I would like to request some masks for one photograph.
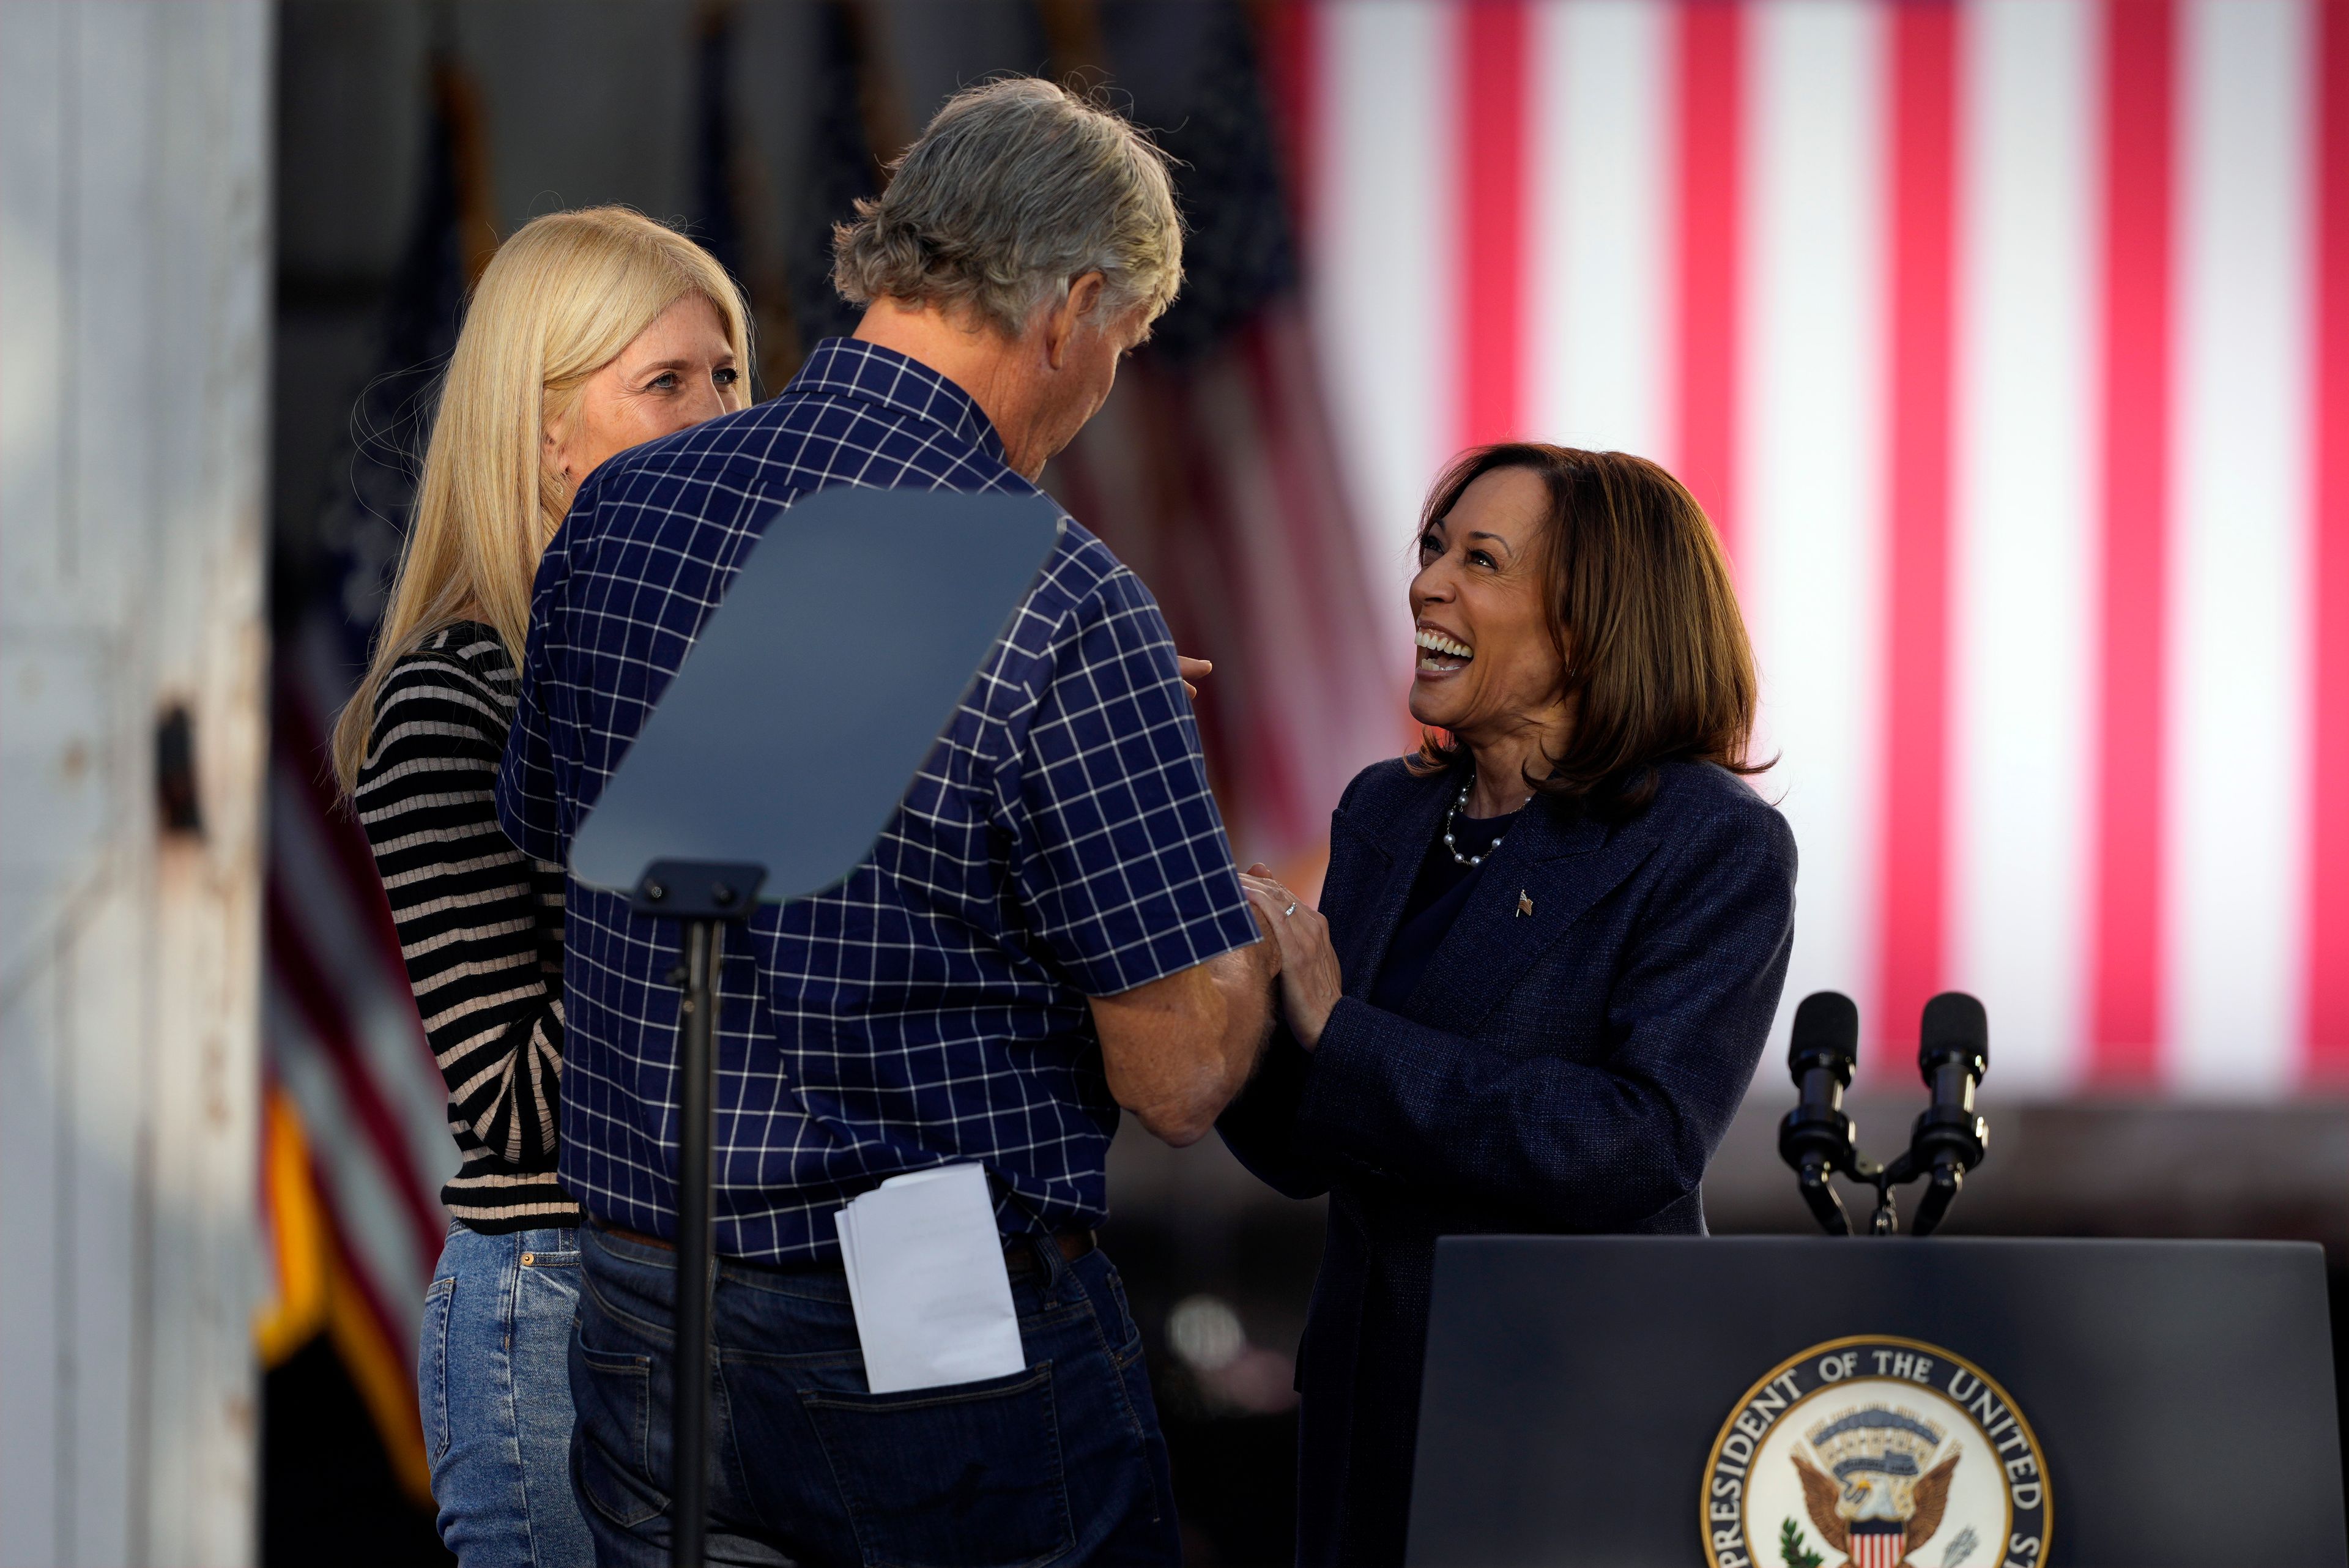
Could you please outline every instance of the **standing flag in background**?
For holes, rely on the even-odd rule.
[[[788,256],[791,308],[802,344],[854,333],[863,311],[841,299],[832,282],[833,224],[851,219],[855,202],[879,192],[885,165],[911,138],[902,124],[875,35],[876,20],[858,0],[823,0],[816,12],[815,102],[810,107],[812,140],[806,184]]]
[[[1200,36],[1190,82],[1160,141],[1178,161],[1175,182],[1187,223],[1185,292],[1121,375],[1109,402],[1047,473],[1046,485],[1120,555],[1157,595],[1182,651],[1215,661],[1198,713],[1219,799],[1242,864],[1262,858],[1304,887],[1318,886],[1330,810],[1356,771],[1404,749],[1411,648],[1401,611],[1371,605],[1299,293],[1297,246],[1253,31],[1242,6],[1226,2],[1185,14]],[[1387,553],[1400,563],[1412,535],[1408,517],[1397,522]],[[1115,67],[1118,31],[1111,26],[1099,44]]]
[[[448,1137],[446,1091],[419,1023],[388,908],[362,829],[339,805],[326,748],[333,720],[362,672],[414,493],[433,390],[454,342],[466,289],[495,249],[481,115],[469,81],[446,57],[435,58],[423,194],[414,230],[386,303],[378,374],[363,393],[318,538],[309,601],[280,607],[274,661],[264,1025],[268,1084],[263,1195],[275,1275],[274,1302],[258,1326],[264,1366],[276,1366],[324,1329],[375,1421],[397,1476],[412,1499],[429,1507],[429,1490],[416,1398],[415,1322],[448,1225],[437,1192],[455,1157]]]
[[[1380,0],[1299,6],[1316,318],[1344,447],[1374,517],[1399,519],[1458,445],[1513,434],[1655,455],[1687,480],[1728,543],[1762,666],[1764,753],[1784,758],[1757,785],[1788,814],[1804,859],[1788,1002],[1829,987],[1859,999],[1877,1070],[1901,1078],[1925,996],[1953,985],[1982,998],[2000,1040],[1996,1079],[2011,1095],[2110,1091],[2264,1096],[2349,1082],[2349,6],[2333,0],[1959,0],[1798,5],[1733,0]]]
[[[697,43],[694,139],[696,216],[690,233],[742,287],[752,325],[754,366],[749,385],[753,401],[781,389],[802,360],[802,346],[790,306],[788,273],[773,209],[773,193],[739,120],[736,98],[740,10],[738,0],[706,0],[699,14]]]

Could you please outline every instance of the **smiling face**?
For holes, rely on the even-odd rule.
[[[724,322],[715,306],[700,294],[688,294],[673,302],[617,355],[582,382],[566,415],[549,425],[543,448],[547,463],[571,493],[600,464],[620,452],[746,406],[745,389]]]
[[[1447,514],[1432,523],[1419,540],[1419,572],[1410,587],[1418,657],[1409,709],[1418,722],[1451,732],[1472,746],[1513,732],[1554,724],[1562,703],[1563,663],[1550,630],[1539,552],[1550,496],[1543,479],[1527,469],[1510,467],[1485,472],[1466,487]]]

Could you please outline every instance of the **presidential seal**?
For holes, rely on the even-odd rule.
[[[1816,1345],[1783,1363],[1752,1386],[1728,1416],[1707,1462],[1700,1507],[1707,1560],[1713,1568],[2040,1568],[2048,1561],[2050,1486],[2037,1439],[2009,1396],[1980,1368],[1937,1345],[1891,1336],[1856,1336]]]

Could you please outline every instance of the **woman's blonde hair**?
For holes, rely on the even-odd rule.
[[[394,664],[435,632],[463,618],[492,627],[517,664],[523,656],[536,566],[564,514],[566,486],[541,457],[545,432],[570,419],[583,384],[680,297],[700,294],[719,311],[740,372],[751,367],[747,314],[736,286],[714,258],[685,236],[629,209],[607,206],[542,215],[502,244],[479,280],[441,386],[411,520],[366,676],[337,720],[332,747],[334,768],[344,792],[351,792],[367,756],[379,688]]]

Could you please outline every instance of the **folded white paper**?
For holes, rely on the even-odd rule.
[[[964,1383],[1020,1372],[1027,1366],[984,1167],[964,1163],[895,1177],[844,1206],[835,1217],[870,1391],[879,1394]]]

